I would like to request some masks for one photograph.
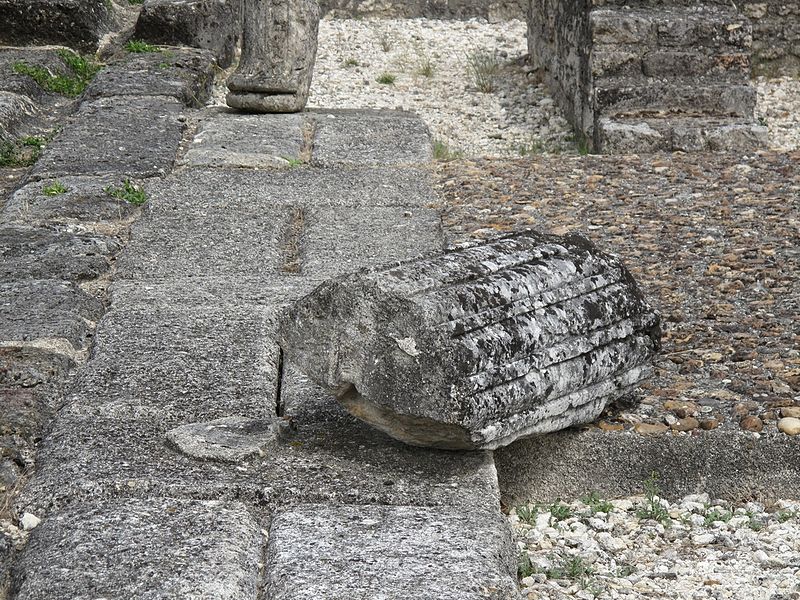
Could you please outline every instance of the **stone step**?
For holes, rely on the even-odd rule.
[[[750,72],[750,60],[749,53],[736,48],[712,49],[694,48],[690,50],[676,49],[667,49],[651,50],[632,44],[617,45],[613,44],[600,44],[593,47],[591,64],[593,78],[612,77],[623,77],[631,79],[653,77],[659,78],[694,76],[718,82],[745,82],[749,80]]]
[[[699,6],[708,7],[721,7],[730,8],[731,4],[730,0],[591,0],[592,7],[640,8],[647,8],[654,7],[658,8],[671,7],[676,7],[695,8]]]
[[[301,505],[278,513],[273,519],[269,534],[266,568],[266,596],[271,600],[340,600],[354,598],[390,598],[398,600],[515,600],[521,598],[515,581],[516,559],[507,524],[497,510],[463,510],[446,507],[424,508],[418,507]]]
[[[693,77],[664,79],[656,78],[610,78],[595,79],[592,99],[595,113],[605,116],[622,115],[653,115],[659,112],[695,116],[722,116],[753,117],[756,101],[756,89],[748,83],[732,84],[709,82],[699,82]]]
[[[666,116],[662,118],[601,118],[595,128],[594,152],[619,154],[680,151],[687,152],[729,151],[747,151],[756,150],[765,146],[767,141],[767,128],[747,119],[738,119]]]
[[[597,8],[590,12],[590,34],[594,44],[636,44],[643,48],[689,48],[703,47],[718,48],[733,47],[743,49],[749,48],[752,42],[752,28],[749,21],[730,6],[726,8],[704,6],[702,4],[696,7],[655,7],[623,9],[619,8]]]
[[[219,600],[256,600],[259,596],[265,536],[260,522],[240,503],[189,501],[166,498],[154,498],[147,500],[116,500],[95,502],[71,507],[45,518],[34,530],[25,551],[19,556],[11,577],[16,600],[50,600],[56,598],[151,598],[155,599],[204,598]]]

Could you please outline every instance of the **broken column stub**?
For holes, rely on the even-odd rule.
[[[246,111],[262,113],[285,113],[301,111],[307,102],[316,54],[320,10],[316,0],[244,0],[242,51],[239,67],[226,83],[229,89],[226,99],[228,106]]]
[[[659,317],[644,298],[630,274],[617,258],[603,253],[581,235],[558,237],[528,231],[438,255],[367,270],[327,281],[288,310],[280,329],[280,342],[286,358],[335,395],[351,413],[396,438],[410,444],[451,449],[495,449],[522,437],[554,431],[596,419],[608,402],[628,392],[651,371],[650,362],[660,345]]]

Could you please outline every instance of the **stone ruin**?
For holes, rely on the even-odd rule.
[[[494,449],[530,435],[547,433],[596,419],[609,401],[630,392],[650,371],[650,361],[660,346],[659,317],[645,300],[626,268],[615,258],[598,251],[588,240],[576,234],[561,238],[530,231],[434,256],[369,270],[327,282],[295,304],[287,316],[279,337],[286,358],[338,398],[349,412],[398,439],[411,444],[450,449]]]

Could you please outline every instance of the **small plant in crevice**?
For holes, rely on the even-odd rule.
[[[110,196],[137,206],[144,204],[147,200],[147,196],[145,192],[141,187],[134,184],[128,179],[125,179],[120,187],[109,186],[103,189]]]
[[[385,85],[393,85],[397,78],[395,74],[389,73],[383,73],[375,80],[379,83]]]
[[[714,522],[719,521],[727,523],[733,516],[732,512],[721,510],[715,507],[705,511],[704,521],[704,525],[707,527],[711,526]]]
[[[650,519],[658,522],[665,526],[669,525],[670,521],[668,512],[661,502],[660,493],[660,489],[658,485],[658,474],[654,471],[644,483],[645,501],[644,505],[637,510],[637,517],[644,520]]]
[[[302,159],[290,157],[282,157],[283,159],[287,161],[289,167],[292,168],[298,167],[303,165],[305,163]]]
[[[580,500],[588,506],[592,515],[599,513],[605,513],[607,514],[613,511],[613,505],[608,501],[603,499],[596,491],[591,491]]]
[[[518,579],[521,580],[537,572],[533,565],[527,552],[524,551],[520,553],[518,558],[517,573]]]
[[[416,73],[424,77],[429,78],[433,77],[435,72],[435,68],[430,58],[426,56],[421,57]]]
[[[142,40],[130,40],[124,46],[125,50],[131,53],[158,53],[162,51],[158,46],[152,45]]]
[[[452,149],[446,142],[440,139],[433,139],[433,158],[438,161],[448,161],[458,159],[463,157],[463,151]]]
[[[29,136],[10,141],[0,142],[0,167],[25,167],[33,165],[38,159],[45,145],[45,140],[39,137],[33,136]]]
[[[45,196],[54,196],[66,193],[69,190],[59,181],[57,180],[52,183],[43,187],[42,192]]]
[[[570,506],[562,503],[560,499],[556,499],[556,501],[548,508],[551,515],[550,521],[551,525],[558,522],[571,518],[573,516],[573,512]]]
[[[538,514],[538,507],[535,505],[523,505],[516,507],[516,513],[520,521],[527,524],[531,525],[535,525]]]
[[[499,73],[500,67],[500,61],[497,54],[493,52],[483,51],[476,51],[467,55],[467,68],[468,74],[473,84],[480,92],[490,93],[496,90],[496,79]]]
[[[393,41],[388,32],[384,31],[380,31],[378,35],[378,39],[379,45],[383,52],[389,52],[392,48],[394,44]]]
[[[18,61],[14,63],[12,68],[15,73],[31,77],[44,90],[66,96],[75,97],[81,94],[102,66],[68,49],[61,49],[57,53],[66,66],[72,71],[72,75],[53,74],[45,67],[38,65],[31,65],[24,61]]]
[[[357,67],[361,65],[360,64],[359,61],[354,58],[350,57],[349,57],[342,61],[341,66],[345,68]]]

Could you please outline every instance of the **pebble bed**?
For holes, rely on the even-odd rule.
[[[489,24],[485,20],[447,21],[424,19],[343,19],[325,18],[320,23],[319,46],[308,107],[399,109],[416,111],[426,121],[441,152],[468,157],[517,157],[540,153],[578,154],[579,150],[568,124],[561,115],[537,73],[527,65],[526,24],[518,20]],[[788,78],[760,79],[756,83],[759,96],[757,115],[769,128],[771,148],[783,150],[800,149],[800,80]],[[496,68],[490,80],[492,91],[481,91],[473,66],[482,64],[481,72]]]
[[[519,568],[523,597],[531,600],[577,598],[587,600],[596,598],[629,599],[651,598],[678,599],[794,600],[800,597],[800,502],[780,501],[769,507],[753,502],[737,506],[711,500],[706,494],[690,495],[673,504],[659,497],[656,483],[646,482],[648,493],[644,496],[607,501],[592,495],[569,504],[558,501],[552,505],[518,507],[509,515],[518,540]]]

